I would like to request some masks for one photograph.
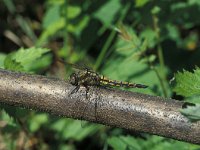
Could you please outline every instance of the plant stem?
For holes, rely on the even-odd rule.
[[[103,49],[101,51],[99,56],[98,57],[94,67],[95,71],[96,69],[97,71],[100,66],[104,58],[106,53],[114,38],[117,32],[114,30],[113,29],[109,36],[104,46],[103,45]],[[122,21],[125,17],[131,5],[131,3],[127,3],[127,4],[123,10],[119,19],[117,22],[117,24]]]
[[[68,14],[67,8],[68,10],[68,0],[65,0],[65,2],[63,6],[64,17],[65,21],[64,32],[63,38],[64,42],[63,48],[67,50],[65,51],[68,51],[67,45],[68,41],[68,28],[67,30],[68,22],[68,16],[67,12]]]
[[[98,57],[94,67],[95,71],[96,69],[97,71],[100,66],[102,61],[103,60],[106,53],[108,49],[116,34],[116,31],[114,30],[113,29],[107,40],[104,46],[103,45],[103,49],[101,51],[100,55]]]
[[[160,67],[164,69],[165,67],[164,59],[163,55],[163,51],[162,47],[160,43],[161,39],[160,41],[160,28],[158,24],[158,17],[155,15],[153,15],[153,21],[154,29],[156,34],[157,42],[158,42],[157,53],[160,65],[162,66]],[[166,80],[166,79],[165,75],[161,73],[161,76],[160,74],[154,67],[153,71],[154,70],[160,82],[163,92],[164,96],[167,97],[167,90],[165,85],[164,84],[164,80]]]

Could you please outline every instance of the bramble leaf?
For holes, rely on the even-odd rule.
[[[10,54],[5,58],[4,65],[5,68],[10,70],[19,71],[30,71],[31,69],[32,64],[45,53],[49,51],[49,49],[43,48],[37,48],[33,47],[26,49],[22,48],[17,51]]]
[[[179,72],[175,75],[176,83],[176,87],[175,85],[174,91],[179,95],[185,96],[186,97],[190,97],[186,99],[186,101],[191,102],[199,103],[200,87],[200,69],[198,68],[196,68],[193,73],[185,70],[184,69],[183,73]],[[196,106],[189,106],[185,109],[182,109],[181,112],[184,115],[192,121],[196,121],[200,120],[200,104],[196,104]]]
[[[176,83],[176,87],[175,85],[174,91],[179,95],[181,95],[187,97],[191,96],[198,95],[200,94],[200,69],[198,68],[197,67],[195,71],[194,69],[194,73],[184,70],[183,73],[179,72],[175,75]]]

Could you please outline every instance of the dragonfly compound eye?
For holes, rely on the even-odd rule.
[[[74,73],[70,75],[70,83],[73,85],[78,85],[77,78],[77,77],[75,73]]]

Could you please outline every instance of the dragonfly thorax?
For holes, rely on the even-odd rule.
[[[78,84],[78,79],[77,74],[73,73],[70,75],[70,83],[73,85],[77,86]]]

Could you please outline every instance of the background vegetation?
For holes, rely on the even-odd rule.
[[[95,70],[113,79],[141,83],[149,86],[149,88],[144,90],[132,90],[138,92],[165,97],[171,97],[180,100],[185,100],[192,102],[199,103],[200,85],[200,71],[198,67],[200,64],[200,49],[199,45],[200,29],[200,0],[134,0],[125,1],[119,0],[87,0],[83,1],[57,0],[36,1],[26,0],[2,0],[0,3],[0,33],[0,67],[5,69],[61,77],[69,76],[71,69],[60,64],[55,59],[62,58],[69,62],[77,64],[82,63],[86,64]],[[89,123],[82,129],[80,121],[47,115],[48,114],[1,105],[0,118],[0,149],[44,149],[67,149],[71,150],[78,149],[108,149],[123,150],[127,149],[140,150],[152,149],[156,150],[167,149],[174,149],[195,150],[200,146],[142,133],[135,133],[121,129],[108,127]],[[198,121],[200,118],[200,107],[197,103],[195,107],[190,107],[181,111],[193,121]]]

